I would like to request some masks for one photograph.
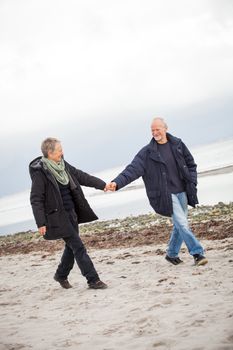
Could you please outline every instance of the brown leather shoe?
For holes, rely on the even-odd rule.
[[[100,280],[97,280],[97,281],[89,283],[88,282],[89,288],[94,289],[106,289],[108,287],[107,284],[106,284]]]
[[[54,280],[60,283],[61,287],[65,289],[73,288],[71,287],[73,286],[69,283],[68,279],[62,279],[60,278],[56,275],[54,275]]]

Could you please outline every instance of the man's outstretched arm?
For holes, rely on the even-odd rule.
[[[114,191],[124,187],[138,178],[144,175],[145,169],[145,158],[143,150],[141,150],[134,158],[132,162],[114,179],[110,183],[105,186],[106,190]]]

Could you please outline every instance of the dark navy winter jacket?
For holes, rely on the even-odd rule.
[[[117,189],[120,189],[142,176],[145,185],[146,191],[150,204],[155,211],[160,214],[166,216],[171,216],[173,212],[171,194],[168,187],[168,174],[166,165],[158,150],[157,142],[152,138],[151,142],[140,150],[131,163],[113,180],[117,185]],[[181,178],[184,181],[186,194],[188,199],[188,204],[194,207],[198,203],[196,186],[197,184],[197,176],[196,165],[190,152],[182,140],[167,133],[167,137],[170,143],[173,154],[176,161],[178,170]]]

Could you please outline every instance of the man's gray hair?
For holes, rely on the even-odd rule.
[[[165,125],[163,126],[167,129],[168,128],[167,124],[164,119],[165,118],[159,117],[155,117],[154,119],[153,117],[152,123],[153,125],[153,121],[154,122],[158,120],[160,121]]]
[[[57,143],[61,143],[59,142],[61,141],[55,138],[49,137],[47,138],[43,141],[41,145],[41,149],[42,153],[45,158],[48,158],[48,153],[49,151],[53,152],[55,149]]]

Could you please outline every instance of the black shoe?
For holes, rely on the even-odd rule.
[[[194,262],[196,266],[199,266],[207,264],[208,262],[207,258],[200,254],[195,254],[193,255],[194,259]]]
[[[106,284],[100,280],[96,280],[98,281],[88,283],[89,288],[94,289],[106,289],[108,287],[107,284]]]
[[[174,265],[178,265],[179,264],[184,262],[178,257],[173,257],[175,258],[171,257],[168,257],[170,256],[166,255],[165,259]]]
[[[68,279],[63,279],[59,278],[55,273],[54,277],[54,280],[60,283],[61,287],[65,289],[73,288],[71,287],[73,286],[69,283]]]

